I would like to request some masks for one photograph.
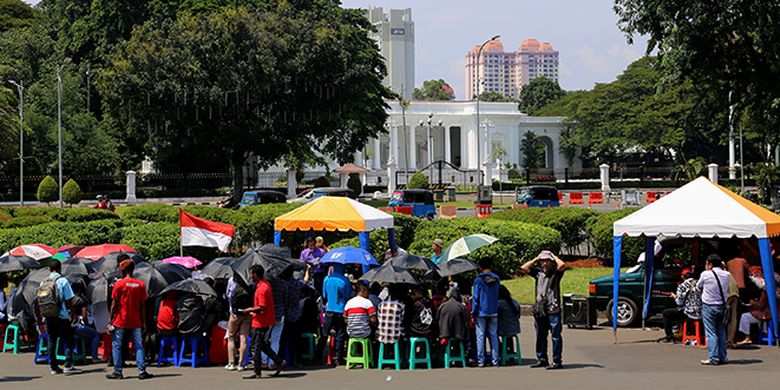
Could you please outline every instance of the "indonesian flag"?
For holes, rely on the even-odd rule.
[[[216,247],[225,252],[232,240],[235,230],[235,226],[228,224],[214,222],[199,218],[180,209],[181,246],[188,246]]]

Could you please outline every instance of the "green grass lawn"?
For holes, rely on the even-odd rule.
[[[567,270],[561,282],[561,294],[575,294],[588,295],[588,283],[591,279],[602,276],[612,274],[612,268],[574,268]],[[533,278],[529,276],[519,278],[505,281],[502,281],[510,291],[514,299],[523,304],[534,304],[534,289],[535,283]]]

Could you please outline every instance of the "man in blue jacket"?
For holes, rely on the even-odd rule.
[[[327,338],[332,328],[335,332],[335,360],[332,362],[334,366],[340,363],[346,339],[346,323],[343,315],[346,303],[352,296],[352,287],[349,281],[344,275],[344,266],[340,264],[332,264],[333,272],[323,280],[323,299],[326,303],[326,310],[323,327],[323,333],[324,337],[321,338],[319,350],[324,351],[327,345]]]
[[[499,277],[495,274],[491,272],[493,263],[492,259],[483,259],[480,263],[481,272],[474,281],[472,303],[471,316],[476,319],[477,360],[479,367],[484,367],[485,343],[486,336],[490,343],[492,358],[492,366],[498,366],[499,360],[499,348],[497,328],[498,326],[498,296],[500,281]]]

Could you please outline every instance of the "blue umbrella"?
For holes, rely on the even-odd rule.
[[[321,258],[320,262],[325,263],[348,264],[360,264],[366,266],[379,265],[376,259],[366,250],[359,248],[349,246],[340,248],[332,249]]]

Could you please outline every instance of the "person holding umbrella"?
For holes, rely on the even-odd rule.
[[[438,265],[442,260],[442,256],[444,247],[444,243],[442,239],[437,238],[433,240],[432,247],[433,252],[431,256],[431,260],[433,263]]]
[[[270,283],[264,278],[265,271],[263,267],[259,265],[253,265],[251,268],[251,275],[253,280],[256,284],[253,305],[255,306],[243,310],[244,314],[252,314],[252,321],[254,360],[254,374],[244,377],[244,379],[259,379],[262,377],[261,372],[261,354],[264,353],[276,364],[276,370],[271,376],[278,376],[281,372],[287,366],[287,362],[277,355],[273,350],[269,342],[271,325],[272,326],[276,323],[273,302],[273,294]]]
[[[81,371],[73,366],[74,331],[71,325],[75,316],[72,300],[74,295],[69,281],[61,275],[61,264],[58,260],[50,263],[49,267],[50,275],[41,282],[36,294],[34,309],[40,333],[48,333],[48,351],[55,351],[60,339],[64,340],[65,350],[65,360],[64,369],[60,369],[56,359],[49,359],[50,366],[52,375],[64,373],[77,373]],[[45,319],[45,330],[43,324]]]
[[[521,266],[523,272],[533,277],[536,281],[536,302],[533,307],[536,332],[536,353],[538,361],[532,368],[562,369],[562,351],[563,347],[561,313],[560,282],[566,268],[565,263],[551,252],[545,250],[532,260],[527,262]],[[553,355],[553,364],[549,365],[547,350],[547,334],[552,333]],[[539,267],[533,267],[538,263]]]

